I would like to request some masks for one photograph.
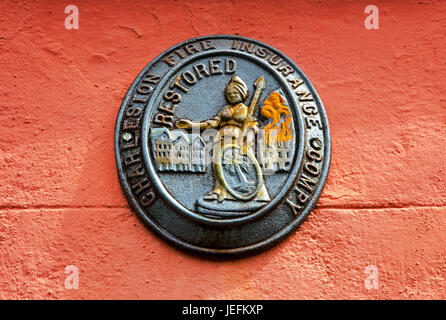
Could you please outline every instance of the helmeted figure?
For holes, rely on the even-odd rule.
[[[237,76],[233,76],[226,88],[225,96],[229,104],[224,107],[220,113],[211,119],[201,122],[195,122],[185,119],[181,119],[175,122],[176,127],[182,129],[197,129],[204,130],[213,128],[219,130],[214,140],[213,155],[213,173],[215,181],[214,189],[203,197],[209,201],[216,200],[220,203],[226,199],[237,200],[225,189],[223,178],[217,174],[217,158],[220,154],[220,151],[224,148],[231,145],[238,145],[244,154],[251,152],[255,141],[255,134],[258,129],[257,121],[253,120],[248,115],[249,111],[247,106],[244,103],[248,97],[249,91],[247,86],[243,80]],[[261,185],[255,197],[250,201],[260,201],[265,202],[270,200],[267,190],[262,179]]]

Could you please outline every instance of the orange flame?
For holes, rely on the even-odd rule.
[[[292,115],[289,108],[285,104],[285,99],[278,92],[274,92],[265,100],[261,110],[261,114],[272,121],[264,128],[265,136],[265,145],[269,145],[270,147],[274,145],[274,141],[276,138],[277,143],[284,141],[288,141],[293,138],[292,131],[293,127],[292,120]]]

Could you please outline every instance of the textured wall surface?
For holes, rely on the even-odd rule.
[[[0,7],[0,298],[56,298],[241,299],[301,299],[322,298],[345,299],[446,298],[446,84],[446,1],[440,1],[268,1],[264,0],[230,1],[117,1],[5,1]],[[235,34],[257,39],[276,47],[296,62],[312,81],[323,101],[330,121],[333,146],[331,169],[326,187],[316,208],[299,230],[271,250],[242,260],[214,261],[196,257],[175,249],[146,229],[129,207],[119,185],[114,156],[114,124],[121,102],[130,84],[147,63],[170,46],[189,38],[208,34]],[[364,27],[365,7],[374,3],[379,9],[379,30],[368,30]],[[79,8],[79,30],[65,30],[65,6],[71,3]],[[76,265],[79,269],[79,290],[67,290],[64,286],[66,265]],[[378,268],[379,284],[377,289],[367,289],[364,282],[368,275],[363,271],[370,264]]]

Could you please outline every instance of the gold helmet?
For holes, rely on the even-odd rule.
[[[246,84],[241,78],[237,76],[233,76],[231,79],[230,83],[228,84],[227,89],[231,88],[231,87],[237,90],[239,93],[242,99],[242,100],[246,100],[246,99],[248,96],[248,88]]]

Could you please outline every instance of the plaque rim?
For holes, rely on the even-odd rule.
[[[282,52],[273,47],[258,40],[236,35],[218,34],[191,38],[176,44],[168,48],[153,59],[145,66],[134,80],[126,92],[119,109],[116,119],[114,140],[115,157],[120,184],[129,203],[131,208],[137,215],[142,222],[151,230],[163,239],[190,252],[202,255],[242,257],[248,254],[253,254],[270,248],[287,237],[300,226],[314,208],[319,199],[327,180],[330,167],[331,155],[331,139],[329,123],[324,105],[321,100],[313,84],[306,75],[295,62]],[[225,249],[217,249],[205,247],[201,247],[187,242],[173,235],[164,229],[146,214],[133,196],[131,189],[126,180],[126,176],[121,161],[120,146],[120,129],[125,109],[131,97],[131,93],[134,91],[144,75],[150,68],[161,60],[167,52],[172,51],[193,42],[222,38],[226,39],[243,40],[258,44],[274,52],[278,52],[295,70],[303,79],[314,99],[316,105],[320,114],[321,122],[323,128],[321,129],[324,139],[324,158],[322,162],[320,178],[313,192],[309,201],[300,214],[278,232],[261,241],[240,247]],[[291,188],[285,191],[285,197],[291,192]],[[299,156],[297,151],[295,157]],[[283,187],[279,193],[283,192]],[[146,113],[146,109],[142,112]],[[145,160],[143,162],[145,166]]]

